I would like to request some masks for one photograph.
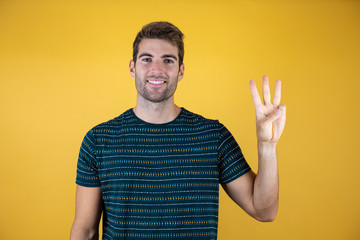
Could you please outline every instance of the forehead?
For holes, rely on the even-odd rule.
[[[155,56],[158,55],[171,54],[177,56],[178,54],[178,50],[177,46],[169,41],[161,39],[150,39],[144,38],[146,39],[142,39],[139,45],[139,49],[138,56],[143,53],[149,53]]]

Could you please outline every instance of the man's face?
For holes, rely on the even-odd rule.
[[[136,61],[136,66],[133,60],[131,60],[129,66],[131,75],[135,80],[136,88],[139,96],[145,100],[155,103],[159,103],[172,98],[177,86],[178,81],[182,79],[184,71],[184,65],[179,66],[178,48],[166,40],[158,39],[142,39],[139,45],[138,55]]]

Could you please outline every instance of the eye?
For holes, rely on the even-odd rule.
[[[142,58],[141,61],[144,62],[151,62],[151,58]]]
[[[171,59],[164,59],[164,61],[166,64],[170,64],[175,62]]]

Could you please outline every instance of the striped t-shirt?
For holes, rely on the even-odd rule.
[[[98,125],[90,130],[85,136],[81,146],[78,162],[76,184],[86,187],[101,187],[104,206],[103,219],[103,239],[217,239],[219,183],[228,183],[249,171],[250,167],[245,160],[240,148],[227,128],[216,120],[210,120],[182,108],[181,112],[177,118],[170,122],[163,124],[153,124],[145,122],[137,117],[131,109],[109,121]]]

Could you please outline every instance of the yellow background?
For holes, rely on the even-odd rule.
[[[248,161],[256,172],[257,160],[254,112],[248,84],[249,79],[256,79],[259,89],[263,73],[269,75],[273,90],[276,78],[283,81],[282,102],[287,105],[287,125],[278,146],[280,178],[280,206],[277,218],[274,223],[260,223],[250,218],[221,191],[219,221],[219,240],[255,239],[360,239],[360,192],[359,125],[360,109],[358,101],[360,86],[360,1],[299,1],[249,1],[119,1],[111,0],[99,1],[34,1],[0,0],[0,146],[1,172],[0,177],[1,197],[0,239],[67,239],[74,216],[76,162],[82,138],[91,127],[115,117],[134,106],[136,91],[128,70],[128,63],[132,55],[132,43],[136,34],[144,24],[156,20],[167,20],[178,26],[185,33],[185,76],[178,87],[176,102],[190,110],[221,121],[230,129],[241,146]]]

